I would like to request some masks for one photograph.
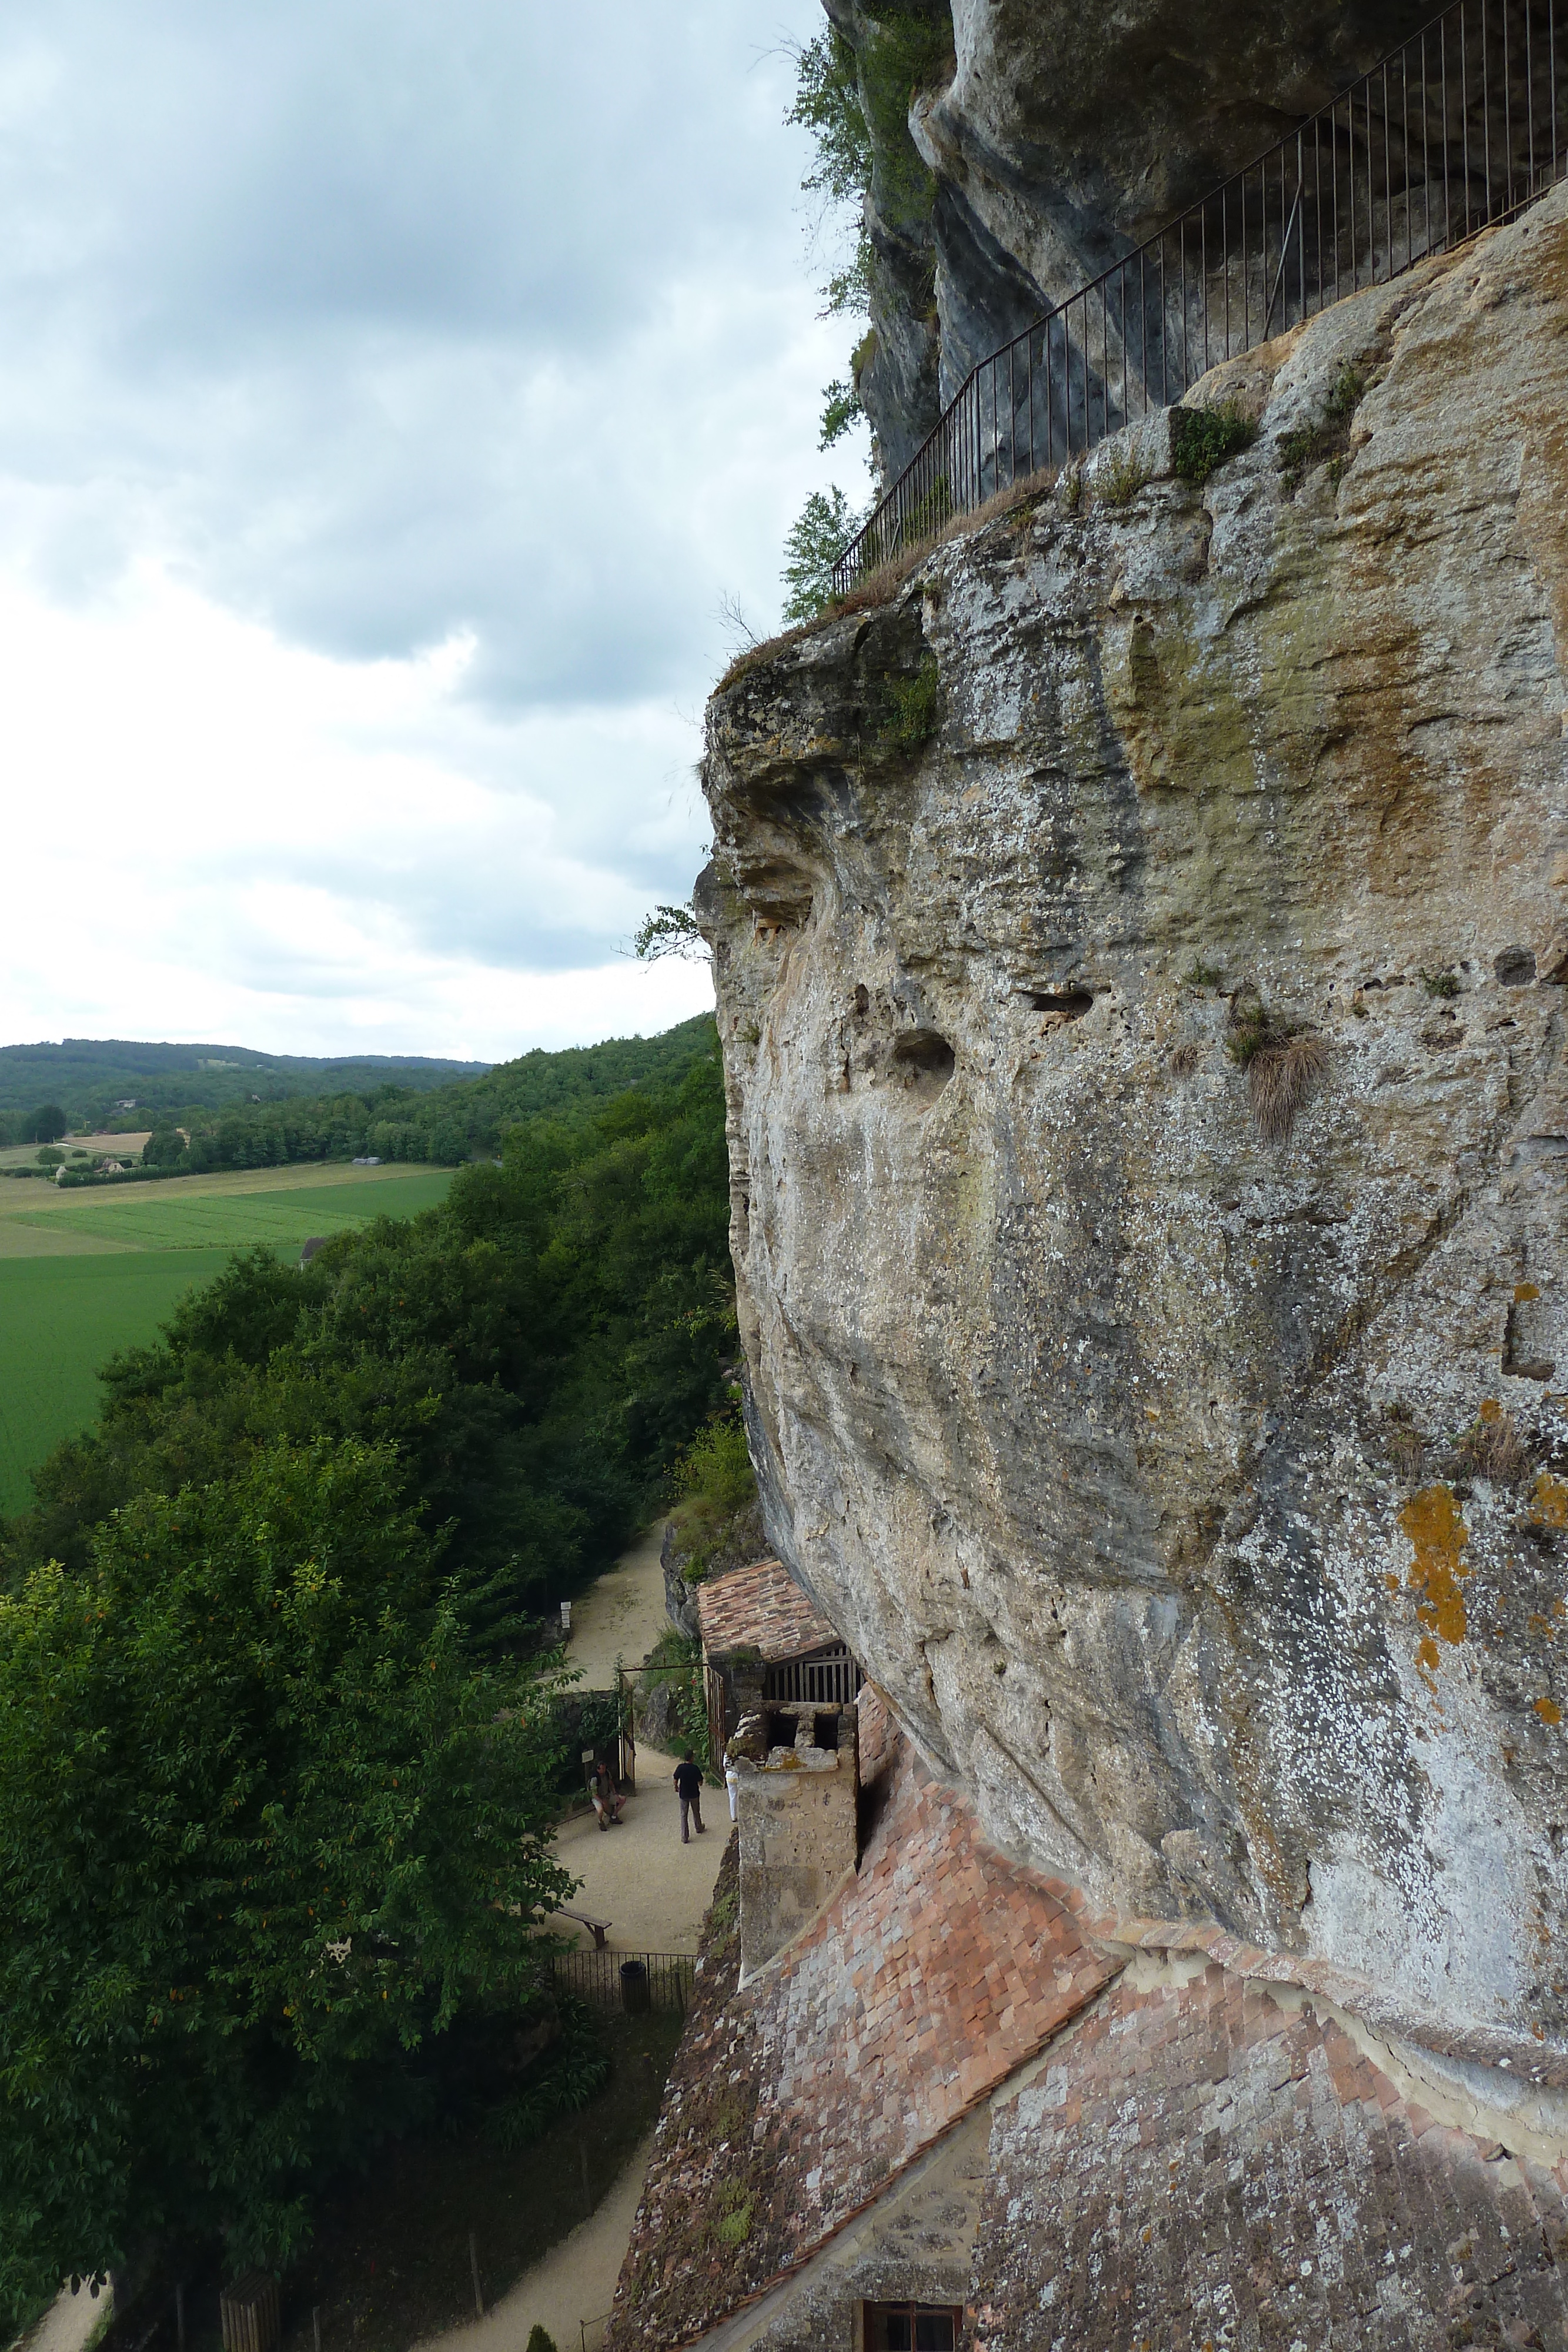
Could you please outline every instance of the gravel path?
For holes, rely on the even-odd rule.
[[[706,1834],[683,1848],[672,1776],[675,1759],[640,1747],[635,1787],[618,1828],[602,1832],[591,1813],[563,1824],[555,1849],[567,1868],[583,1883],[580,1896],[585,1906],[612,1921],[608,1941],[612,1949],[694,1952],[728,1836],[727,1805],[722,1790],[705,1792]],[[486,2318],[430,2340],[421,2352],[524,2352],[531,2328],[542,2324],[560,2352],[598,2352],[643,2186],[652,2138],[642,2143],[614,2187],[589,2217],[523,2276]],[[659,1557],[662,1524],[631,1550],[574,1605],[569,1663],[582,1668],[584,1687],[610,1687],[617,1655],[629,1670],[639,1666],[667,1623]]]
[[[618,1827],[601,1832],[592,1813],[565,1822],[556,1839],[556,1854],[581,1885],[580,1898],[585,1907],[612,1922],[607,1943],[619,1951],[695,1952],[728,1832],[727,1805],[722,1790],[704,1792],[705,1835],[682,1847],[673,1778],[675,1758],[642,1746],[637,1752],[637,1781]],[[662,1522],[574,1605],[569,1663],[582,1669],[583,1687],[610,1687],[618,1654],[629,1671],[640,1665],[668,1622],[659,1559]],[[591,1930],[578,1929],[579,1943],[591,1944]]]
[[[651,2134],[639,2146],[619,2180],[590,2217],[523,2276],[486,2318],[427,2341],[417,2352],[524,2352],[532,2326],[542,2324],[560,2352],[598,2352],[642,2190],[653,2142]]]
[[[95,2292],[85,2282],[73,2292],[68,2283],[32,2332],[18,2343],[16,2352],[80,2352],[110,2310],[107,2285]],[[630,2216],[626,2228],[630,2234]]]

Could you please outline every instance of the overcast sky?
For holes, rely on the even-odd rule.
[[[727,652],[719,594],[737,596],[758,630],[777,625],[780,541],[809,490],[835,478],[863,494],[862,449],[816,452],[821,385],[843,372],[852,328],[821,320],[800,184],[809,152],[781,121],[793,84],[785,45],[819,28],[819,0],[9,0],[0,22],[0,752],[6,815],[0,1043],[69,1034],[200,1039],[301,1052],[403,1051],[485,1056],[664,1026],[712,1000],[703,967],[641,967],[617,953],[653,902],[685,897],[706,836],[694,767],[702,700]]]

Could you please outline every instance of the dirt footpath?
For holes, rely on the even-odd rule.
[[[728,1831],[727,1805],[723,1790],[705,1790],[703,1812],[707,1832],[682,1847],[673,1776],[676,1758],[640,1746],[634,1792],[628,1797],[620,1826],[602,1832],[591,1812],[564,1823],[554,1843],[559,1859],[582,1883],[580,1898],[584,1907],[611,1921],[608,1945],[622,1951],[695,1952],[699,1927],[709,1902]],[[662,1522],[575,1604],[568,1663],[582,1669],[583,1687],[610,1687],[618,1655],[628,1671],[636,1669],[668,1623],[659,1558]],[[591,1931],[578,1929],[578,1941],[591,1943]]]
[[[566,1651],[570,1667],[581,1670],[581,1687],[600,1689],[612,1687],[618,1655],[629,1673],[641,1666],[660,1635],[669,1629],[660,1558],[664,1524],[662,1519],[572,1605],[572,1628]]]
[[[525,2352],[531,2328],[541,2325],[562,2352],[598,2352],[641,2194],[653,2143],[652,2134],[641,2143],[618,2181],[593,2213],[518,2281],[486,2318],[429,2341],[416,2352]]]
[[[675,1759],[646,1748],[638,1748],[636,1792],[628,1798],[620,1826],[601,1832],[592,1813],[564,1824],[554,1843],[559,1860],[582,1885],[579,1899],[587,1909],[612,1922],[606,1942],[619,1951],[696,1952],[699,1925],[709,1903],[730,1825],[724,1790],[704,1790],[703,1815],[707,1832],[684,1847],[680,1842],[678,1805],[672,1780]],[[590,1931],[580,1930],[579,1941],[591,1942]]]
[[[18,2342],[17,2352],[81,2352],[100,2325],[108,2319],[111,2306],[106,2284],[96,2288],[84,2282],[74,2291],[68,2284],[27,2337]],[[645,2170],[646,2154],[642,2151],[642,2166]],[[631,2220],[628,2216],[627,2235],[629,2239]]]
[[[612,1921],[608,1943],[616,1950],[694,1952],[728,1836],[727,1803],[723,1790],[704,1791],[705,1833],[683,1848],[672,1776],[676,1759],[640,1747],[635,1792],[628,1798],[621,1826],[601,1832],[592,1813],[564,1823],[556,1839],[556,1853],[581,1885],[582,1905]],[[576,2230],[530,2269],[486,2318],[429,2341],[419,2352],[524,2352],[531,2328],[542,2324],[560,2352],[598,2352],[641,2193],[652,2141],[644,2140],[610,2193]],[[610,1687],[618,1655],[628,1671],[635,1671],[667,1624],[660,1564],[661,1524],[631,1550],[574,1605],[569,1663],[581,1669],[584,1687]],[[579,1930],[579,1941],[591,1944],[590,1931]]]

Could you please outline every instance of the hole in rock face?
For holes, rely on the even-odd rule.
[[[1027,999],[1030,1009],[1037,1013],[1060,1015],[1069,1020],[1080,1018],[1092,1009],[1093,998],[1090,992],[1080,990],[1066,990],[1056,992],[1030,991]]]
[[[954,1048],[937,1031],[919,1029],[899,1034],[894,1042],[892,1057],[895,1075],[924,1103],[934,1099],[948,1083],[956,1066]]]
[[[1494,958],[1493,970],[1498,982],[1505,987],[1521,987],[1530,984],[1536,977],[1536,961],[1532,952],[1521,947],[1512,946],[1503,950]]]
[[[863,983],[859,983],[855,986],[853,1002],[855,1017],[859,1019],[864,1019],[869,1012],[870,1003],[869,992]]]

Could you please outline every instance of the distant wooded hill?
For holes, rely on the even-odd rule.
[[[368,1091],[388,1084],[422,1092],[461,1079],[476,1079],[493,1066],[481,1061],[380,1055],[315,1057],[270,1055],[235,1045],[68,1038],[61,1042],[0,1046],[0,1115],[29,1112],[43,1102],[58,1103],[78,1129],[96,1128],[111,1115],[117,1103],[133,1096],[139,1110],[176,1114],[187,1108],[217,1109],[230,1103]]]
[[[263,1056],[242,1049],[78,1044],[84,1072],[93,1053],[126,1055],[106,1092],[98,1065],[92,1086],[71,1086],[68,1075],[77,1045],[0,1048],[0,1140],[19,1141],[28,1116],[43,1101],[57,1102],[78,1131],[108,1127],[187,1129],[190,1142],[177,1164],[188,1170],[262,1166],[371,1154],[386,1160],[453,1163],[497,1150],[506,1129],[530,1118],[579,1117],[594,1103],[635,1086],[678,1079],[695,1062],[717,1051],[713,1018],[706,1013],[658,1035],[612,1040],[589,1047],[535,1052],[495,1066],[386,1057],[332,1060]],[[144,1073],[155,1055],[171,1057],[152,1076],[137,1076],[128,1058],[140,1054]],[[114,1103],[134,1093],[136,1112],[116,1112]],[[26,1080],[16,1076],[19,1057],[31,1057]]]

